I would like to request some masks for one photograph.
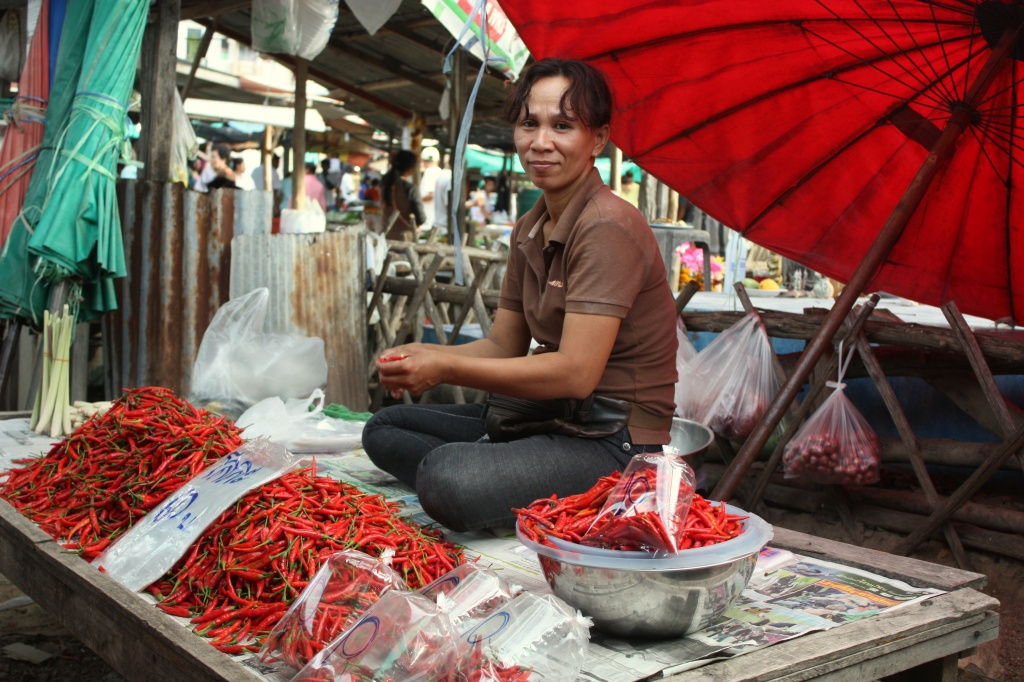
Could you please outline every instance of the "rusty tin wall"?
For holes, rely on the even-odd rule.
[[[299,333],[324,339],[328,367],[327,402],[343,404],[353,410],[365,410],[368,405],[367,376],[365,227],[361,225],[334,232],[310,234],[239,235],[231,242],[231,297],[246,293],[257,287],[266,287],[271,291],[264,331],[278,333]]]
[[[187,396],[195,354],[212,316],[229,297],[230,243],[236,233],[270,233],[273,200],[269,192],[218,190],[206,194],[190,191],[180,184],[163,184],[140,181],[122,181],[117,185],[128,277],[116,282],[120,309],[105,317],[105,365],[108,396],[117,396],[122,388],[155,385],[170,387],[180,396]]]

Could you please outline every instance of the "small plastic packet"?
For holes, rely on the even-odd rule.
[[[386,564],[360,551],[346,550],[331,555],[268,635],[257,657],[261,663],[272,665],[283,663],[294,669],[300,669],[315,655],[369,610],[383,595],[392,590],[409,591],[402,577]]]
[[[434,600],[445,614],[450,618],[456,631],[461,634],[492,615],[495,611],[510,601],[517,590],[491,569],[470,563],[461,565],[420,590],[420,593]]]
[[[863,485],[877,483],[880,477],[880,445],[878,437],[844,392],[845,384],[842,380],[853,353],[853,348],[841,364],[836,382],[829,381],[826,385],[835,389],[832,393],[802,426],[785,448],[783,456],[784,471],[787,477],[804,477],[818,483]],[[842,343],[838,351],[842,358]]]
[[[468,682],[505,682],[509,680],[520,680],[532,682],[560,682],[577,679],[584,663],[589,641],[590,620],[554,595],[524,592],[459,637],[460,655],[456,680]]]
[[[696,478],[693,470],[680,455],[668,452],[638,454],[633,457],[587,532],[581,537],[581,544],[612,549],[666,553],[675,553],[680,549],[686,518],[696,490]]]
[[[306,681],[357,682],[376,680],[390,680],[394,682],[423,682],[455,679],[458,648],[456,636],[450,620],[433,601],[418,593],[393,590],[386,593],[357,621],[306,664],[294,679]]]

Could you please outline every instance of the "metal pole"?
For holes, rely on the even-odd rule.
[[[870,279],[882,264],[899,238],[937,173],[947,165],[955,151],[957,142],[970,123],[974,107],[987,89],[997,69],[1008,57],[1024,23],[1011,30],[1007,30],[979,73],[978,78],[965,98],[964,103],[955,109],[949,121],[905,193],[817,331],[810,341],[784,384],[753,431],[747,439],[711,495],[712,499],[726,500],[731,498],[822,355]]]
[[[294,170],[292,176],[292,186],[293,206],[297,211],[305,208],[306,199],[305,186],[305,152],[306,146],[305,129],[307,60],[297,58],[295,69],[295,95],[293,139]]]

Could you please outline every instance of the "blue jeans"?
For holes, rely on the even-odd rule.
[[[367,422],[362,435],[363,447],[375,465],[414,489],[424,510],[445,527],[459,532],[494,527],[511,527],[516,523],[512,508],[521,508],[540,498],[555,494],[561,497],[585,492],[603,476],[624,468],[635,453],[662,450],[661,445],[634,445],[626,429],[600,440],[558,435],[539,435],[504,443],[480,442],[486,434],[482,416],[484,406],[479,404],[457,405],[399,405],[382,409]]]

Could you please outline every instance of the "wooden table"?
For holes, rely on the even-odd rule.
[[[961,654],[998,636],[998,601],[977,591],[986,580],[983,575],[865,549],[776,527],[772,546],[894,577],[916,586],[933,586],[949,592],[933,599],[829,630],[792,639],[739,657],[666,678],[677,682],[704,681],[739,682],[761,680],[789,680],[870,681],[905,671],[899,682],[951,682],[956,679],[956,661]],[[5,502],[0,500],[0,571],[128,680],[158,680],[162,682],[219,680],[235,682],[259,678],[247,667],[221,653],[173,619],[62,548]]]

